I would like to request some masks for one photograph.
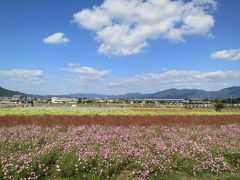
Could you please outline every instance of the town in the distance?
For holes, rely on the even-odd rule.
[[[186,89],[182,90],[175,89],[171,89],[163,91],[153,94],[147,94],[133,93],[122,95],[108,95],[86,94],[78,94],[55,96],[49,96],[29,95],[15,91],[12,91],[1,88],[2,92],[0,95],[0,108],[28,107],[99,107],[106,108],[108,107],[135,108],[185,108],[189,109],[196,108],[207,108],[205,109],[214,108],[215,102],[221,102],[225,108],[232,108],[236,109],[240,108],[240,103],[239,92],[240,87],[232,87],[217,91],[190,90]],[[176,94],[174,95],[168,95],[168,90],[170,94]],[[224,97],[219,99],[218,96]]]

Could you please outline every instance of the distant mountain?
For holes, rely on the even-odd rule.
[[[207,91],[202,90],[190,89],[182,89],[180,90],[176,89],[172,88],[174,89],[163,90],[165,91],[160,91],[156,93],[145,96],[145,98],[163,99],[182,99],[195,98],[199,98],[203,96]]]
[[[118,98],[122,98],[125,99],[123,98],[132,99],[138,99],[145,98],[143,97],[147,95],[148,94],[136,93],[129,93],[127,94],[114,96]]]
[[[65,95],[57,96],[59,97],[63,97],[78,98],[112,98],[116,99],[117,98],[122,99],[120,98],[136,99],[143,98],[141,97],[145,94],[137,93],[130,93],[122,95],[109,95],[93,94],[88,94],[76,93],[78,94],[73,94]]]
[[[210,99],[222,99],[235,98],[239,98],[240,96],[240,86],[235,86],[233,87],[227,88],[217,91],[210,91],[195,89],[176,89],[174,88],[150,94],[132,93],[125,94],[121,95],[110,95],[90,94],[73,94],[67,95],[68,97],[83,98],[83,97],[88,98],[111,98],[132,99],[188,99],[192,98],[205,99],[205,98]]]
[[[3,96],[1,97],[6,96],[20,95],[24,95],[26,94],[16,91],[8,90],[1,87],[0,88],[0,96]]]
[[[58,97],[62,97],[77,98],[109,98],[112,96],[108,95],[94,94],[88,94],[78,93],[76,94],[62,95],[58,96]]]
[[[194,89],[171,89],[163,91],[158,92],[150,95],[144,98],[168,99],[179,99],[177,98],[184,99],[188,99],[192,98],[205,99],[205,98],[210,99],[222,99],[235,98],[239,98],[240,96],[240,86],[236,87],[233,87],[227,88],[217,91],[209,91]]]
[[[210,99],[221,99],[236,98],[240,98],[240,86],[235,86],[233,87],[225,88],[221,90],[217,91],[210,91],[195,89],[176,89],[174,88],[154,93],[145,94],[139,93],[129,93],[121,95],[112,95],[90,94],[86,94],[82,93],[65,95],[58,95],[38,96],[39,97],[49,97],[56,96],[60,97],[79,98],[103,98],[124,99],[188,99],[192,98],[205,99],[205,98]],[[0,96],[24,95],[26,94],[17,91],[13,91],[5,89],[0,87]],[[27,95],[28,96],[34,96],[36,97],[37,95]]]

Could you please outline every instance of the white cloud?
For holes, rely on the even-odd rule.
[[[217,4],[215,0],[194,0],[190,2],[166,0],[106,0],[99,6],[95,6],[91,9],[84,9],[73,15],[73,20],[82,27],[95,32],[96,34],[96,39],[100,42],[100,46],[98,49],[99,53],[112,56],[123,56],[135,54],[142,52],[148,45],[148,40],[161,38],[162,39],[167,39],[171,41],[183,41],[185,36],[194,35],[205,35],[209,36],[210,29],[214,26],[214,17],[209,13],[211,9],[215,10]]]
[[[215,71],[207,72],[197,71],[175,70],[171,70],[161,73],[149,73],[137,75],[130,77],[125,78],[121,78],[106,82],[106,85],[110,90],[113,89],[120,92],[122,91],[133,92],[156,92],[160,90],[163,90],[171,88],[181,88],[179,89],[188,88],[204,89],[211,90],[216,90],[230,86],[237,85],[239,84],[240,72],[236,71]]]
[[[199,5],[204,7],[206,9],[211,9],[212,8],[214,10],[218,9],[217,8],[217,4],[216,0],[193,0],[193,2],[195,5]]]
[[[61,44],[65,44],[70,42],[70,40],[66,37],[65,37],[64,33],[60,32],[56,32],[58,33],[55,33],[43,39],[43,42],[46,44],[57,44],[55,45]]]
[[[78,64],[73,64],[71,63],[67,65],[69,66],[65,68],[61,68],[62,70],[70,72],[76,75],[77,80],[91,80],[100,79],[107,76],[111,74],[111,71],[109,70],[98,70],[92,67],[82,66],[81,66]]]
[[[20,82],[27,82],[42,83],[44,78],[43,73],[44,72],[40,70],[36,70],[20,69],[12,69],[10,70],[0,70],[0,76],[5,76],[9,78],[10,80]]]
[[[185,89],[198,89],[213,90],[217,90],[228,87],[233,86],[239,85],[240,73],[239,71],[210,71],[206,72],[202,71],[186,70],[170,70],[162,72],[156,73],[151,72],[143,74],[138,74],[131,76],[119,77],[109,74],[112,72],[108,71],[96,70],[95,68],[87,67],[83,67],[79,65],[69,64],[67,68],[61,68],[66,71],[71,72],[73,76],[67,77],[65,78],[64,82],[61,81],[58,83],[63,85],[58,88],[65,91],[61,94],[76,93],[89,93],[112,94],[122,94],[131,92],[152,93],[172,88]]]
[[[92,13],[92,11],[88,9],[84,9],[81,13],[74,14],[74,20],[80,22],[81,25],[89,29],[96,30],[100,29],[104,26],[112,24],[111,23],[111,19],[101,11],[97,9],[96,8],[95,13]]]
[[[137,74],[132,76],[118,77],[111,75],[111,71],[107,70],[101,70],[90,67],[81,66],[77,64],[70,64],[66,67],[61,69],[69,73],[63,75],[49,76],[46,78],[41,70],[14,69],[10,70],[0,70],[0,83],[5,87],[9,87],[10,89],[17,90],[27,93],[42,94],[59,94],[82,93],[118,94],[122,94],[132,92],[151,93],[171,88],[185,89],[186,88],[193,89],[218,90],[227,87],[239,85],[240,71],[210,71],[206,72],[202,71],[186,70],[169,70],[155,73],[151,72],[143,74]]]
[[[240,48],[236,49],[234,49],[224,50],[218,51],[211,54],[211,58],[216,59],[225,59],[235,61],[240,61]]]

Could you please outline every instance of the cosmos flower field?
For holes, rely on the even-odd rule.
[[[188,115],[164,115],[160,116],[138,115],[107,115],[103,116],[91,115],[70,116],[64,115],[29,115],[25,116],[19,115],[7,114],[0,116],[0,179],[102,179],[158,179],[161,177],[167,177],[181,173],[188,177],[201,177],[206,174],[219,177],[224,177],[224,174],[239,174],[240,170],[240,119],[237,113],[227,115],[223,113],[223,115],[204,115],[200,116]]]

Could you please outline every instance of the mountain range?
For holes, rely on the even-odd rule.
[[[71,94],[67,96],[69,97],[75,97],[82,98],[80,97],[93,98],[97,98],[95,97],[102,98],[114,98],[135,99],[188,99],[193,98],[206,99],[222,99],[235,98],[239,98],[240,96],[240,86],[235,86],[233,87],[225,88],[221,90],[217,91],[210,91],[195,89],[176,89],[174,88],[154,93],[143,94],[141,93],[131,93],[120,95],[110,95],[90,94]]]
[[[21,95],[26,95],[26,94],[16,91],[14,91],[2,88],[1,86],[0,88],[0,97],[6,96]]]
[[[52,96],[64,97],[75,98],[113,98],[134,99],[188,99],[192,98],[205,99],[221,99],[236,98],[240,98],[240,86],[232,86],[234,87],[225,88],[218,91],[210,91],[195,89],[176,89],[174,88],[154,93],[143,94],[141,93],[129,93],[121,95],[112,95],[92,94],[81,94],[83,93],[64,95],[51,95]],[[35,96],[22,93],[21,92],[8,90],[0,87],[0,96],[24,95],[31,96]],[[44,96],[46,97],[50,97],[50,95],[49,96]]]

